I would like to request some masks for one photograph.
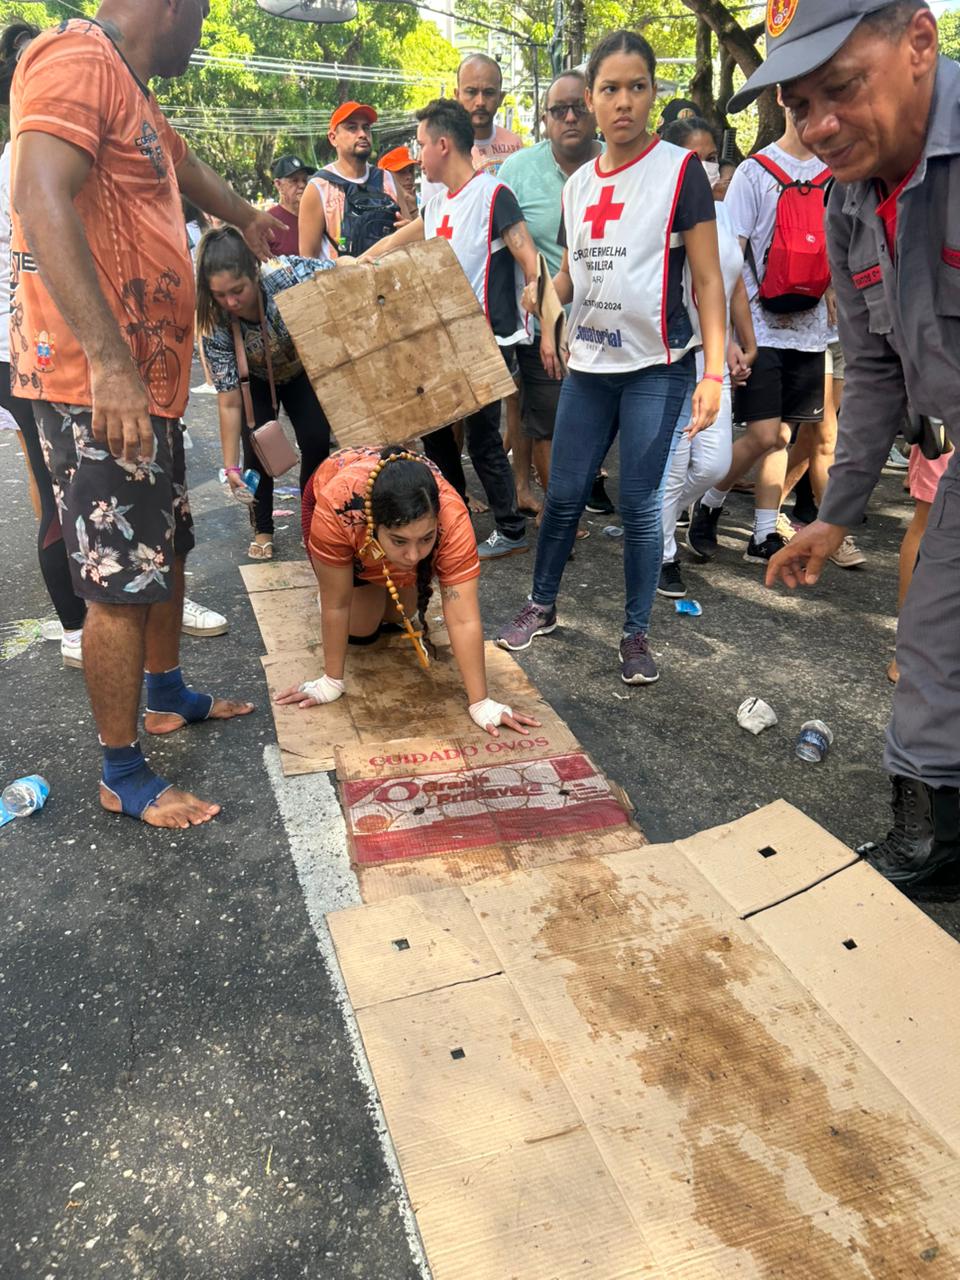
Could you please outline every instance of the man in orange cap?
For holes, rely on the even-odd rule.
[[[311,180],[302,197],[299,215],[300,228],[299,249],[301,256],[335,260],[342,253],[351,252],[355,257],[392,230],[400,213],[396,184],[391,173],[369,166],[372,143],[372,126],[378,117],[374,107],[349,100],[337,108],[331,116],[328,139],[336,154],[336,161],[322,168]]]
[[[417,207],[416,184],[416,172],[417,162],[411,154],[406,145],[396,147],[383,155],[378,161],[378,167],[392,174],[400,195],[406,197],[407,210],[411,216],[415,216]]]

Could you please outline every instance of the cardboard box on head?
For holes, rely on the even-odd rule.
[[[515,387],[489,325],[448,242],[439,238],[396,251],[375,264],[347,265],[324,273],[278,296],[277,303],[307,373],[341,447],[401,443],[447,425],[515,392]]]

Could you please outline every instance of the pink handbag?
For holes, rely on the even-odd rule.
[[[246,420],[253,448],[263,471],[273,478],[279,477],[300,463],[299,453],[290,443],[277,417],[278,405],[272,367],[268,335],[261,296],[260,301],[260,323],[274,415],[274,419],[258,427],[256,425],[249,379],[249,367],[240,327],[236,318],[232,322],[232,330]]]

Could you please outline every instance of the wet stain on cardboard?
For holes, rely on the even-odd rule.
[[[687,928],[658,933],[642,894],[624,891],[614,871],[602,863],[565,863],[551,869],[552,892],[534,908],[544,919],[536,940],[539,955],[564,955],[570,969],[565,981],[569,997],[595,1038],[622,1042],[624,1055],[639,1071],[636,1094],[640,1123],[629,1126],[631,1141],[643,1142],[644,1091],[658,1088],[683,1109],[681,1124],[687,1176],[678,1179],[692,1187],[694,1219],[734,1254],[749,1254],[760,1276],[847,1280],[857,1276],[888,1280],[917,1276],[954,1280],[960,1275],[957,1232],[940,1239],[924,1224],[931,1193],[924,1187],[921,1171],[947,1168],[951,1157],[919,1120],[862,1105],[838,1106],[834,1095],[852,1079],[835,1081],[833,1091],[810,1060],[800,1058],[746,1007],[736,991],[779,966],[765,950],[739,934],[736,922],[726,931],[692,914]],[[832,1228],[805,1216],[790,1189],[799,1164],[805,1172],[805,1198],[828,1208]],[[804,1018],[822,1016],[799,988],[792,1006]],[[838,1039],[835,1063],[851,1051]],[[686,1213],[686,1192],[677,1211]]]

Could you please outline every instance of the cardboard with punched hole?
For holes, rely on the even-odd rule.
[[[690,838],[678,842],[680,848],[743,918],[805,889],[857,860],[856,854],[797,809],[781,799],[732,823],[709,829]]]
[[[405,442],[468,415],[516,391],[490,326],[448,241],[438,238],[394,252],[377,264],[349,265],[327,271],[277,296],[277,303],[305,369],[341,447]]]
[[[302,710],[295,706],[279,706],[274,700],[275,694],[319,677],[323,671],[322,648],[318,645],[266,655],[261,659],[270,693],[283,771],[287,776],[333,769],[336,749],[361,744],[380,744],[408,736],[427,725],[440,737],[461,739],[472,744],[482,743],[488,737],[470,721],[461,678],[450,648],[441,647],[427,672],[419,666],[408,641],[400,641],[350,649],[345,670],[346,695],[330,705]],[[545,728],[559,732],[563,722],[537,692],[513,658],[491,643],[484,645],[489,696],[539,719]]]
[[[908,903],[871,890],[871,872],[857,864],[817,877],[827,833],[814,842],[806,833],[812,865],[790,900],[740,919],[742,901],[732,903],[678,843],[518,870],[440,893],[412,896],[330,917],[350,993],[365,1004],[358,1018],[435,1277],[512,1276],[535,1280],[574,1274],[653,1275],[687,1280],[926,1277],[953,1280],[960,1272],[960,1154],[953,1142],[957,1099],[948,1091],[911,1092],[913,1079],[956,1073],[953,1043],[930,1063],[927,1033],[911,1032],[878,992],[897,983],[880,941],[887,930],[902,960],[917,946],[918,970],[937,969],[938,1003],[910,990],[918,1009],[947,1018],[960,977],[960,952]],[[608,1273],[600,1260],[570,1253],[569,1218],[589,1230],[592,1212],[566,1194],[578,1170],[606,1169],[632,1224]],[[770,844],[789,850],[796,825],[781,808],[765,816]],[[751,816],[725,843],[746,849],[757,841],[756,814]],[[848,995],[830,955],[835,935],[850,966]],[[841,920],[856,912],[857,949],[843,948]],[[419,965],[392,943],[413,933],[422,956]],[[538,1213],[528,1221],[521,1185],[530,1185]],[[541,1201],[540,1187],[554,1186],[552,1202]],[[540,1138],[531,1108],[546,1121]]]
[[[954,1016],[960,982],[957,942],[866,863],[858,862],[841,873],[749,920],[752,928],[822,1006],[847,1029],[914,1107],[960,1151],[960,1019]]]

